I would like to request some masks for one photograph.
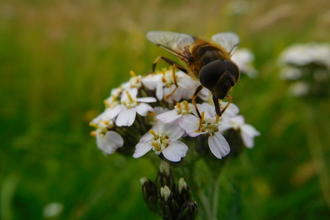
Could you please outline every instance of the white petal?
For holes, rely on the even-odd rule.
[[[145,103],[140,103],[139,105],[135,107],[136,112],[140,115],[142,116],[146,116],[148,112],[153,112],[153,108],[149,105]]]
[[[246,134],[242,132],[241,131],[241,135],[244,145],[248,148],[253,148],[254,144],[254,138],[250,136],[249,136]]]
[[[198,95],[198,97],[205,101],[207,101],[210,97],[211,93],[209,89],[208,91],[208,89],[204,87]]]
[[[116,125],[119,126],[131,126],[134,122],[136,116],[136,112],[134,108],[130,109],[124,108],[119,114],[116,120]]]
[[[156,92],[156,96],[158,100],[162,100],[163,98],[163,87],[162,83],[158,83],[157,85]]]
[[[106,110],[105,114],[111,118],[112,119],[116,117],[120,112],[123,108],[126,108],[122,105],[117,105],[117,106],[111,109]]]
[[[126,92],[127,90],[133,99],[136,98],[137,92],[138,92],[137,88],[132,88],[130,89],[125,90],[122,94],[121,101],[121,102],[123,101],[127,101],[125,100],[129,99]]]
[[[174,121],[182,116],[177,113],[177,110],[173,109],[174,110],[168,111],[158,115],[156,118],[164,123],[169,123]]]
[[[144,155],[152,149],[151,145],[148,143],[141,142],[139,143],[135,146],[135,151],[133,155],[134,158],[138,158]]]
[[[180,127],[184,129],[190,137],[195,137],[201,134],[201,133],[194,132],[198,129],[199,125],[199,118],[195,116],[191,115],[186,115],[182,117],[179,122]]]
[[[184,78],[180,78],[179,83],[178,81],[178,86],[187,90],[193,90],[194,87],[196,87],[196,83],[197,81],[190,79],[192,78],[185,77]]]
[[[171,123],[173,124],[167,124],[165,125],[170,125],[167,129],[166,131],[170,132],[168,133],[170,141],[171,140],[176,140],[182,137],[182,136],[185,132],[184,129],[179,126],[175,123]]]
[[[107,154],[111,154],[115,152],[117,148],[122,147],[124,142],[122,137],[117,133],[113,131],[110,131],[106,132],[105,136],[103,136],[97,135],[97,142],[98,148]]]
[[[237,115],[235,116],[230,118],[231,122],[234,124],[239,125],[243,125],[245,123],[245,119],[244,118],[242,115]]]
[[[259,136],[260,134],[253,126],[246,124],[245,124],[241,126],[241,136],[244,143],[247,148],[253,148],[254,144],[254,138],[255,136]]]
[[[95,118],[89,123],[96,125],[97,125],[104,115],[104,113],[101,114]]]
[[[258,136],[261,134],[252,126],[248,124],[245,124],[241,126],[241,131],[245,133],[247,135],[251,137]]]
[[[209,147],[211,151],[216,157],[220,159],[225,156],[230,152],[230,147],[228,143],[224,137],[219,132],[215,132],[214,135],[209,137],[208,140]]]
[[[137,101],[140,102],[150,103],[158,101],[157,100],[157,99],[153,97],[143,97],[141,98],[137,98]]]
[[[239,113],[239,109],[235,104],[231,103],[230,104],[224,113],[224,115],[226,115],[230,117],[232,117],[238,114]],[[221,100],[220,104],[221,102],[221,107],[225,107],[226,106],[228,102],[222,102]]]
[[[172,94],[171,93],[175,90],[176,86],[174,84],[172,85],[168,88],[169,87],[166,87],[162,90],[164,91],[164,96],[166,96],[170,94],[172,95],[170,97],[169,95],[169,97],[166,101],[170,103],[173,103],[174,101],[178,101],[180,100],[182,96],[179,90],[179,88]]]
[[[223,132],[233,127],[232,122],[231,124],[229,120],[224,120],[222,121],[221,122],[219,128],[220,131]]]
[[[177,162],[181,160],[181,158],[185,156],[188,149],[187,145],[179,141],[171,141],[170,145],[162,151],[163,154],[165,158],[166,158],[170,161]]]
[[[180,88],[180,86],[178,90],[180,91],[181,99],[191,99],[196,89],[195,88],[191,89],[188,89]]]
[[[158,74],[154,75],[150,74],[142,78],[142,83],[150,90],[155,90],[158,84],[162,84],[161,83],[162,74]]]
[[[169,110],[167,108],[159,107],[155,106],[157,107],[154,107],[154,112],[157,117],[158,115],[167,111]]]
[[[139,142],[149,142],[153,137],[153,135],[149,132],[148,132],[141,137]]]
[[[163,130],[164,130],[164,128],[165,124],[160,121],[157,121],[152,128],[152,130],[156,131]]]
[[[201,112],[199,113],[205,112],[205,115],[204,113],[205,118],[211,118],[215,117],[216,113],[214,108],[215,107],[207,103],[203,103],[201,104],[197,104],[198,110]]]

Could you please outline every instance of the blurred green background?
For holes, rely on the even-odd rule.
[[[244,152],[241,157],[229,163],[225,170],[224,185],[221,189],[220,219],[330,219],[330,193],[329,178],[330,134],[329,99],[312,99],[298,100],[287,95],[287,84],[280,79],[276,61],[281,51],[291,44],[314,41],[329,42],[330,30],[330,0],[280,0],[276,1],[260,0],[251,1],[167,0],[125,0],[91,0],[87,1],[69,0],[1,0],[0,5],[0,73],[1,121],[0,144],[0,219],[160,219],[157,215],[150,213],[143,202],[139,179],[144,176],[153,179],[157,171],[148,160],[128,158],[116,154],[106,157],[97,149],[95,139],[88,134],[93,128],[89,127],[89,121],[104,110],[103,100],[109,96],[110,90],[129,79],[129,71],[133,70],[138,74],[144,74],[150,70],[151,64],[157,56],[169,54],[148,42],[144,34],[151,30],[166,30],[209,38],[215,33],[234,30],[241,38],[241,47],[249,48],[255,54],[255,66],[260,73],[256,80],[244,76],[231,93],[234,103],[238,105],[247,122],[263,134],[256,138],[255,148]],[[63,210],[58,216],[47,218],[43,215],[45,205],[55,202],[62,204]]]

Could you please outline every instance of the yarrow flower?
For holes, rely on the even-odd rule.
[[[181,160],[181,158],[185,156],[188,149],[187,145],[182,142],[177,140],[177,139],[181,138],[185,131],[181,127],[174,125],[176,124],[170,123],[166,124],[159,121],[156,125],[154,125],[150,131],[141,138],[139,143],[136,146],[135,152],[133,156],[135,159],[142,156],[152,149],[157,155],[162,153],[166,159],[170,161],[177,162]]]
[[[310,42],[312,43],[300,44],[295,44],[289,47],[285,50],[284,50],[280,56],[279,61],[280,64],[290,64],[296,66],[305,66],[312,63],[316,63],[325,66],[330,67],[330,44],[323,43]]]
[[[245,124],[245,120],[243,116],[242,115],[238,115],[233,117],[225,119],[224,119],[221,125],[220,124],[220,128],[222,131],[226,131],[226,130],[231,128],[240,132],[243,142],[247,148],[253,148],[254,144],[254,138],[255,136],[259,136],[260,134],[254,127],[248,124]]]
[[[121,106],[118,116],[116,120],[116,124],[119,126],[131,126],[134,122],[136,116],[136,112],[142,116],[146,116],[148,112],[153,112],[153,108],[149,105],[145,103],[155,102],[157,101],[155,97],[150,97],[136,98],[138,90],[135,87],[134,89],[126,90],[125,89],[125,93],[122,94],[121,101]]]
[[[219,128],[220,124],[220,120],[219,116],[214,116],[209,110],[211,109],[205,106],[199,104],[199,108],[202,113],[202,118],[192,115],[187,116],[180,124],[185,130],[189,136],[194,137],[199,135],[204,134],[208,136],[208,144],[211,151],[216,157],[220,159],[225,156],[230,152],[230,147],[227,141],[221,133]]]
[[[128,82],[124,83],[119,87],[111,90],[110,97],[105,100],[105,111],[90,122],[96,129],[92,134],[96,137],[98,148],[106,154],[111,154],[120,148],[120,152],[132,153],[134,158],[139,158],[152,151],[157,155],[162,156],[169,161],[178,162],[182,160],[189,152],[194,150],[194,147],[189,145],[192,139],[196,139],[194,145],[206,145],[198,142],[203,140],[196,137],[201,135],[207,138],[207,145],[214,156],[220,159],[226,156],[230,151],[230,146],[223,133],[224,129],[222,124],[235,119],[239,111],[238,107],[232,103],[220,102],[221,108],[228,107],[220,119],[216,114],[210,91],[204,88],[201,92],[196,100],[199,113],[191,102],[191,98],[199,84],[188,75],[180,71],[174,71],[172,69],[160,71],[142,76],[136,76],[134,72],[131,72],[132,77]],[[247,132],[243,124],[239,132],[244,140],[249,136],[247,147],[251,146],[251,142],[256,134]]]
[[[290,94],[296,97],[302,97],[313,96],[322,97],[330,95],[328,88],[330,85],[330,44],[311,42],[313,43],[300,44],[296,44],[289,47],[283,51],[278,60],[280,68],[280,75],[282,79],[290,82],[291,83],[288,90]]]

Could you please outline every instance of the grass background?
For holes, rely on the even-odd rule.
[[[216,33],[224,31],[236,31],[241,38],[241,47],[248,47],[255,55],[255,66],[260,74],[256,80],[243,76],[231,94],[248,123],[256,127],[262,135],[256,138],[255,148],[244,152],[241,156],[226,167],[221,194],[219,219],[329,219],[330,195],[329,176],[330,137],[329,99],[318,99],[298,100],[287,96],[288,84],[280,80],[276,60],[281,52],[292,43],[303,43],[312,41],[329,42],[330,30],[330,2],[326,0],[280,0],[276,1],[260,0],[251,1],[169,0],[82,1],[66,0],[0,0],[0,95],[1,99],[0,154],[0,219],[43,219],[43,209],[47,203],[58,202],[63,204],[63,212],[56,219],[158,219],[157,215],[150,213],[143,202],[139,180],[143,175],[153,179],[156,171],[148,160],[142,158],[135,160],[115,154],[105,158],[96,147],[95,139],[88,134],[93,129],[87,125],[90,120],[104,110],[103,102],[112,88],[129,79],[129,71],[133,70],[138,74],[144,74],[150,70],[151,64],[158,55],[169,55],[146,40],[145,33],[150,30],[166,30],[209,38]]]

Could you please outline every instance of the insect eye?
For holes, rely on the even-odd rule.
[[[240,72],[239,69],[236,64],[230,61],[227,61],[226,59],[226,68],[236,79],[237,80],[238,80]]]
[[[210,90],[216,85],[219,79],[223,74],[226,70],[226,65],[224,65],[224,60],[217,60],[212,62],[211,62],[204,66],[203,67],[200,72],[199,78],[202,85]]]

